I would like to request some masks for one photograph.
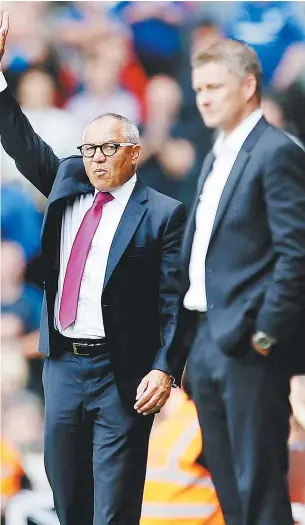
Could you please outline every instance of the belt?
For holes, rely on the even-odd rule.
[[[83,356],[88,357],[108,353],[108,342],[106,337],[98,339],[91,339],[69,338],[62,335],[58,331],[55,338],[55,344],[60,346],[60,350],[68,351],[72,353],[76,356]]]

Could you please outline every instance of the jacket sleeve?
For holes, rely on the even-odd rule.
[[[161,331],[161,340],[163,343],[157,354],[154,362],[152,368],[161,370],[173,376],[176,381],[180,382],[179,372],[181,365],[181,360],[173,346],[173,342],[176,329],[181,300],[180,293],[180,272],[181,268],[180,259],[180,253],[181,245],[186,219],[186,209],[184,205],[180,203],[175,209],[169,219],[163,235],[163,245],[160,272],[159,299],[159,308]]]
[[[291,142],[279,150],[270,158],[264,174],[264,191],[268,220],[276,258],[276,262],[273,277],[268,286],[264,301],[256,321],[256,330],[260,330],[275,337],[280,343],[289,339],[300,319],[305,307],[305,154],[300,147]]]
[[[0,92],[0,128],[1,142],[3,147],[9,156],[13,158],[18,169],[44,196],[48,197],[50,192],[55,178],[59,163],[59,158],[55,155],[53,151],[34,131],[8,87],[4,91]]]

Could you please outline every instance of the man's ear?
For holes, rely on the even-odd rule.
[[[132,156],[132,164],[136,164],[138,161],[141,153],[142,147],[138,144],[134,146],[133,145]]]

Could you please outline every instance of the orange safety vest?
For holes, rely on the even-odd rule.
[[[24,474],[24,471],[22,467],[21,460],[17,451],[2,438],[1,441],[1,496],[9,498],[16,494],[21,488],[21,480]]]
[[[197,464],[196,460],[202,449],[202,440],[195,405],[182,391],[176,391],[174,395],[180,395],[181,398],[173,413],[163,421],[159,423],[152,435],[150,440],[147,471],[143,500],[141,525],[225,525],[219,502],[209,472],[203,467]]]

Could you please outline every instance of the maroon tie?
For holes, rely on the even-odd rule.
[[[102,214],[104,205],[114,198],[109,192],[98,192],[91,207],[86,213],[80,226],[74,241],[70,255],[65,276],[59,314],[59,319],[63,331],[75,321],[77,314],[78,301],[81,282],[87,258],[93,238],[99,224]]]

